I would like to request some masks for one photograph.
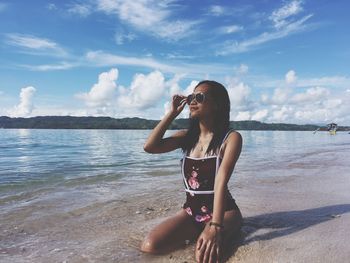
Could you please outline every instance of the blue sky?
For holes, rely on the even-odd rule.
[[[198,81],[205,79],[217,80],[227,87],[231,101],[231,120],[255,120],[267,122],[310,123],[324,124],[333,121],[343,125],[350,125],[350,34],[349,1],[304,0],[280,1],[273,0],[251,1],[208,1],[142,0],[124,1],[118,0],[24,1],[16,0],[0,1],[0,115],[23,117],[51,115],[95,116],[161,118],[169,108],[169,102],[173,94],[190,94]],[[189,116],[186,107],[180,117]]]

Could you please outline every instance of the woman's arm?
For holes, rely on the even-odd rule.
[[[225,210],[225,206],[227,185],[233,171],[236,163],[240,155],[242,146],[242,138],[239,132],[233,132],[228,136],[224,156],[215,179],[214,190],[214,209],[213,213],[212,222],[223,224],[223,218]]]
[[[164,117],[157,125],[153,130],[146,141],[144,145],[144,150],[149,153],[162,153],[171,151],[181,147],[184,136],[187,132],[182,130],[177,132],[173,135],[169,137],[163,139],[164,134],[173,120],[180,114],[184,107],[186,103],[186,97],[179,95],[174,95],[173,97],[171,110]]]

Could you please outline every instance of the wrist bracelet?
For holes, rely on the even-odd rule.
[[[225,227],[223,225],[218,223],[212,222],[211,223],[210,221],[209,226],[215,226],[220,228],[222,229]]]

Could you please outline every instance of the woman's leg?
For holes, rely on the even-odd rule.
[[[231,256],[233,247],[233,239],[237,238],[240,234],[240,231],[243,223],[243,219],[240,210],[230,210],[232,211],[227,211],[225,212],[224,223],[223,238],[222,245],[222,249],[221,258],[226,261],[228,257]]]
[[[243,219],[240,210],[231,210],[225,212],[223,225],[224,225],[223,233],[224,241],[223,239],[224,245],[224,247],[233,238],[238,234],[243,222]]]
[[[197,239],[199,232],[194,223],[192,218],[188,215],[184,209],[181,209],[176,215],[167,219],[153,229],[147,236],[144,240],[141,245],[141,251],[148,253],[159,254],[166,253],[183,246],[186,244],[186,240],[192,241]]]

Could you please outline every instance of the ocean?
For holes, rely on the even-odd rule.
[[[161,176],[178,176],[181,181],[179,161],[182,156],[181,149],[168,153],[160,154],[148,154],[143,151],[143,145],[151,130],[58,130],[0,129],[0,197],[43,188],[80,186],[86,184],[111,183],[124,180],[137,182],[148,177]],[[314,153],[323,153],[350,143],[350,135],[346,132],[339,132],[334,136],[326,132],[294,131],[240,131],[243,137],[243,149],[236,170],[256,175],[253,170],[259,171],[261,167],[270,166],[283,160],[287,162]],[[175,131],[167,131],[166,137]]]

